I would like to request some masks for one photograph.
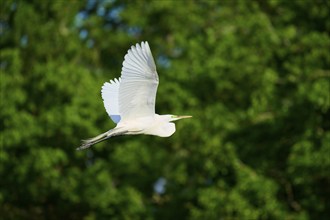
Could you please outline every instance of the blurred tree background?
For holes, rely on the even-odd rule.
[[[248,0],[199,1],[141,0],[137,1],[101,0],[73,1],[1,0],[0,13],[1,86],[0,115],[1,122],[0,187],[0,212],[3,219],[209,219],[236,220],[243,219],[328,219],[330,212],[330,111],[329,0]],[[94,136],[115,126],[104,111],[100,90],[103,83],[120,75],[123,58],[130,46],[147,39],[156,61],[160,78],[156,107],[158,114],[189,114],[195,117],[177,123],[177,132],[170,138],[147,136],[130,136],[111,139],[84,151],[75,151],[82,139]]]

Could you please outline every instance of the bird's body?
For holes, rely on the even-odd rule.
[[[95,144],[114,136],[123,135],[131,135],[142,134],[153,135],[163,137],[170,137],[175,131],[175,125],[173,121],[192,116],[161,115],[155,114],[155,104],[157,88],[159,83],[158,75],[156,71],[156,67],[149,46],[147,42],[142,42],[141,45],[137,44],[131,48],[125,56],[122,69],[121,78],[112,80],[103,84],[101,92],[105,108],[110,117],[118,126],[106,132],[88,140],[84,140],[81,146],[77,150],[85,149]]]
[[[162,115],[154,114],[156,115],[152,116],[141,117],[131,121],[129,123],[123,122],[124,123],[117,125],[120,127],[126,128],[130,128],[131,134],[142,134],[153,135],[163,137],[168,137],[172,135],[175,131],[175,124],[171,122],[169,122],[171,116],[169,115]]]

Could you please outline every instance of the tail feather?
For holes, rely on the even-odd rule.
[[[121,132],[116,129],[112,129],[108,131],[97,136],[96,137],[85,140],[82,140],[82,145],[79,147],[75,149],[78,150],[82,150],[90,147],[95,144],[99,143],[111,137],[121,135],[127,132],[125,131],[121,131]]]

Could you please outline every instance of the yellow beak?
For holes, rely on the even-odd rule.
[[[173,115],[171,120],[169,121],[175,121],[186,118],[190,118],[193,116],[181,116]]]
[[[193,116],[176,116],[177,120],[178,119],[191,118]]]

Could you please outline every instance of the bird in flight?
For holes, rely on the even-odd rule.
[[[156,94],[159,81],[155,63],[149,46],[148,42],[143,42],[131,47],[125,56],[121,73],[121,77],[104,83],[101,92],[102,97],[106,111],[112,120],[117,126],[104,133],[92,138],[82,141],[82,145],[76,149],[80,150],[88,148],[95,144],[114,136],[125,135],[135,135],[140,134],[153,135],[163,137],[170,137],[175,131],[175,124],[172,122],[180,119],[193,117],[192,116],[164,115],[159,115],[155,113],[155,106]]]

